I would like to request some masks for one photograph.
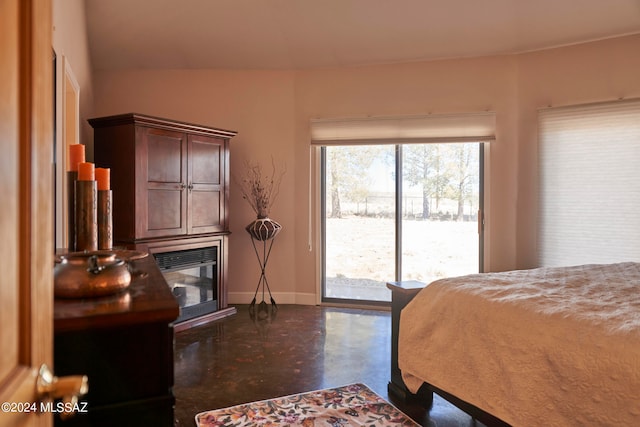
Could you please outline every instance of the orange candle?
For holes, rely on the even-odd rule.
[[[93,163],[82,162],[78,164],[78,181],[95,181],[95,167]]]
[[[79,163],[85,163],[85,146],[82,144],[72,144],[68,146],[69,150],[68,149],[69,158],[68,171],[77,172]]]
[[[95,168],[95,175],[97,183],[97,190],[110,190],[110,168]]]

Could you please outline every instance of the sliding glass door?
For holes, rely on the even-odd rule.
[[[478,213],[481,209],[482,143],[449,143],[444,144],[369,145],[329,146],[322,148],[323,222],[323,301],[353,301],[379,304],[390,301],[390,292],[386,287],[386,282],[400,280],[419,280],[427,283],[438,278],[479,272],[481,227],[478,227]]]
[[[395,277],[395,199],[394,195],[395,179],[394,145],[354,146],[328,147],[323,149],[325,185],[324,198],[324,299],[341,299],[389,301],[390,295],[384,283]]]

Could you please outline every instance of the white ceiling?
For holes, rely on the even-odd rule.
[[[292,69],[348,66],[517,53],[631,34],[640,33],[640,0],[85,0],[90,47],[94,69],[185,68],[269,69]]]

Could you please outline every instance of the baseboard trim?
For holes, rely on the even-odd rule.
[[[279,292],[272,292],[272,296],[277,304],[316,305],[316,295],[311,293]],[[228,292],[228,303],[231,305],[235,305],[250,304],[254,297],[254,292]],[[262,300],[262,293],[258,292],[256,299],[258,303]],[[269,303],[270,301],[268,293],[265,296],[265,301]]]

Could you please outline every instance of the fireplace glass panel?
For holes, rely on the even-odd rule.
[[[177,323],[217,311],[218,282],[217,277],[217,246],[204,248],[154,254],[157,263],[180,306],[180,315],[176,321]]]

